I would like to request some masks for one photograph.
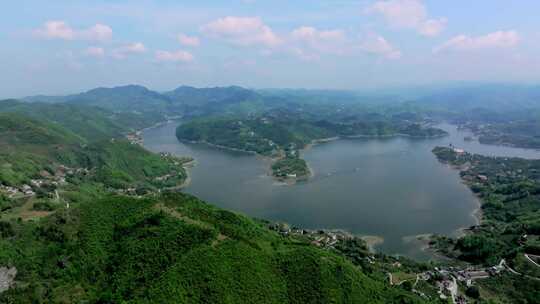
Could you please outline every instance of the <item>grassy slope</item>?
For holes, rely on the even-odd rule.
[[[54,174],[55,168],[61,164],[77,168],[85,168],[94,170],[93,180],[114,188],[125,188],[131,186],[174,186],[180,183],[186,176],[184,170],[170,161],[165,161],[159,156],[149,152],[136,145],[132,145],[124,140],[97,140],[93,136],[86,138],[87,134],[75,133],[82,129],[89,130],[93,127],[92,123],[80,121],[77,128],[70,130],[58,124],[46,121],[42,119],[36,120],[18,114],[8,113],[0,113],[0,182],[9,185],[20,185],[28,182],[42,170],[47,170]],[[166,175],[175,172],[175,177],[166,182],[156,182],[154,178]],[[116,133],[109,133],[103,137],[112,138]]]
[[[67,148],[71,146],[76,146],[80,139],[80,137],[69,131],[57,125],[30,119],[19,115],[11,114],[0,114],[0,182],[10,185],[15,185],[27,182],[30,177],[36,174],[41,170],[46,168],[61,155],[68,156]]]
[[[115,188],[125,188],[131,185],[175,186],[181,183],[182,180],[186,178],[186,173],[180,166],[176,166],[169,161],[162,159],[159,155],[151,153],[139,146],[131,144],[124,140],[117,140],[113,142],[109,141],[104,141],[92,144],[85,148],[78,154],[74,165],[81,166],[87,168],[96,168],[96,173],[95,180],[108,186]],[[155,178],[175,172],[175,178],[170,181],[175,183],[171,184],[155,181]]]
[[[113,137],[118,137],[129,130],[129,126],[120,124],[111,119],[113,114],[105,110],[94,107],[69,105],[67,104],[24,103],[11,100],[9,101],[0,101],[0,112],[9,113],[15,113],[38,120],[58,125],[79,135],[83,141],[91,141],[105,139],[109,139]]]
[[[1,295],[0,300],[10,303],[30,303],[35,300],[59,303],[82,302],[119,303],[125,301],[131,303],[417,303],[416,298],[398,289],[388,287],[385,283],[371,279],[342,257],[305,244],[282,238],[251,219],[210,206],[188,195],[172,194],[150,199],[139,200],[122,197],[108,197],[97,201],[84,203],[81,208],[61,212],[41,223],[23,227],[14,223],[16,235],[0,240],[0,264],[18,266],[20,287]]]

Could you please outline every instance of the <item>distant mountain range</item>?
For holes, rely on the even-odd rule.
[[[138,112],[142,113],[155,112],[170,115],[176,115],[190,113],[203,113],[225,110],[222,108],[237,104],[248,103],[261,106],[264,99],[262,95],[254,91],[235,86],[210,88],[199,88],[183,86],[169,92],[160,93],[138,85],[129,85],[110,88],[97,88],[83,93],[64,96],[46,96],[42,95],[27,97],[21,99],[28,102],[57,103],[66,103],[98,107],[116,112]]]
[[[47,96],[41,95],[22,98],[25,102],[58,103],[98,107],[117,113],[143,116],[147,120],[159,121],[173,116],[190,117],[198,117],[216,115],[243,115],[256,114],[279,107],[302,112],[303,105],[330,105],[337,107],[364,106],[372,112],[383,112],[388,110],[412,112],[451,113],[474,115],[473,119],[485,117],[499,120],[511,113],[518,115],[537,113],[540,108],[540,86],[511,85],[507,84],[486,84],[484,85],[463,85],[452,87],[438,87],[431,90],[424,89],[414,98],[408,91],[401,94],[395,90],[364,93],[351,91],[290,89],[275,89],[253,90],[237,86],[204,88],[181,86],[174,90],[160,93],[138,85],[131,85],[109,88],[98,88],[82,93],[64,96]]]
[[[464,111],[479,108],[494,110],[512,110],[536,108],[540,107],[540,86],[508,85],[480,85],[482,86],[460,87],[448,89],[443,89],[415,100],[416,104],[433,108],[437,108],[456,111]]]

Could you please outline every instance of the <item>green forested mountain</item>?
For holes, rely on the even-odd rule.
[[[96,88],[82,93],[64,96],[36,96],[24,98],[26,101],[37,102],[42,102],[71,103],[75,104],[96,106],[113,111],[141,111],[145,112],[151,110],[164,111],[169,103],[168,97],[150,90],[142,86],[134,85],[128,85],[111,88]]]
[[[245,101],[256,101],[262,99],[262,96],[251,90],[236,86],[226,87],[204,88],[198,88],[187,86],[181,86],[176,89],[165,93],[174,103],[183,104],[189,106],[201,106],[213,103],[215,104],[220,103],[235,103]]]
[[[332,303],[421,303],[419,299],[406,292],[369,277],[343,257],[311,246],[305,243],[281,237],[257,222],[234,213],[215,208],[187,195],[175,194],[143,199],[110,196],[94,201],[84,201],[77,209],[65,209],[37,223],[24,224],[9,221],[10,232],[8,237],[0,239],[0,264],[18,267],[20,286],[3,293],[0,297],[5,303],[33,303],[37,301],[57,303]]]
[[[115,119],[112,112],[96,107],[65,104],[27,103],[21,102],[14,100],[8,100],[4,101],[0,101],[0,113],[15,113],[38,120],[59,126],[80,136],[81,140],[86,141],[91,141],[104,139],[108,139],[121,136],[132,128],[137,126],[140,123],[134,122],[128,124],[124,124]]]
[[[23,98],[26,102],[63,103],[99,107],[117,113],[125,113],[138,114],[145,118],[154,117],[157,122],[167,117],[180,115],[189,117],[194,116],[234,113],[238,114],[242,113],[249,114],[266,108],[276,99],[264,97],[254,91],[239,87],[193,88],[195,87],[182,86],[170,92],[159,93],[137,85],[129,85],[112,88],[97,88],[83,93],[64,96],[35,96]]]
[[[41,171],[45,170],[54,175],[60,165],[88,170],[92,173],[89,178],[114,188],[125,188],[137,185],[155,186],[168,184],[164,181],[155,182],[155,178],[175,173],[173,179],[168,180],[169,184],[174,181],[178,182],[185,178],[185,172],[171,159],[164,159],[124,140],[122,132],[126,132],[129,128],[122,125],[97,108],[68,105],[33,104],[29,105],[8,100],[7,107],[0,101],[0,182],[9,185],[29,184],[30,180],[39,176]]]
[[[66,144],[75,143],[81,138],[74,133],[69,131],[62,127],[52,123],[34,120],[18,114],[8,113],[0,113],[0,143],[3,151],[10,150],[14,150],[22,146],[34,145],[38,146]]]
[[[68,155],[72,146],[78,146],[81,141],[80,136],[61,127],[52,123],[34,120],[17,114],[6,114],[0,114],[0,182],[9,185],[16,185],[28,182],[30,178],[60,158],[60,155]]]
[[[132,85],[112,88],[98,88],[79,94],[67,97],[67,102],[72,104],[87,105],[95,106],[116,112],[123,112],[143,114],[160,115],[162,120],[165,115],[174,112],[170,107],[169,99],[166,96],[150,90],[142,86]]]
[[[244,115],[256,113],[268,108],[276,105],[272,99],[267,99],[254,91],[237,86],[208,88],[197,88],[186,86],[181,86],[174,90],[164,94],[170,98],[171,102],[175,108],[180,108],[187,117],[197,116],[220,115]]]

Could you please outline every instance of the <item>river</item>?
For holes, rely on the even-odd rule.
[[[376,249],[389,254],[400,254],[419,259],[428,259],[431,255],[421,250],[417,242],[410,242],[416,235],[432,233],[455,235],[459,229],[478,223],[473,214],[479,205],[478,200],[461,181],[458,172],[439,162],[431,152],[434,146],[452,144],[469,152],[500,156],[516,156],[530,158],[540,158],[539,151],[481,144],[463,140],[470,133],[458,130],[453,125],[443,124],[438,126],[450,133],[449,137],[434,139],[414,139],[401,137],[380,139],[343,139],[317,145],[301,154],[316,174],[310,181],[292,186],[281,185],[268,176],[268,160],[249,154],[219,149],[200,144],[184,144],[177,141],[174,130],[179,123],[169,123],[143,132],[145,148],[155,152],[169,152],[182,156],[190,156],[196,158],[196,166],[190,169],[192,181],[185,191],[222,208],[237,211],[250,216],[276,221],[282,221],[304,228],[344,229],[353,233],[383,237],[384,241]]]

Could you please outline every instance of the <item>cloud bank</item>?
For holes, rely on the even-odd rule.
[[[448,22],[447,18],[429,18],[428,13],[426,8],[421,0],[389,0],[387,1],[378,1],[366,9],[367,13],[377,14],[381,15],[390,26],[396,28],[415,29],[420,35],[432,37],[439,35],[446,27]]]
[[[41,28],[34,30],[34,34],[38,37],[46,39],[76,40],[105,41],[111,39],[113,34],[111,27],[99,23],[87,29],[75,29],[71,27],[64,21],[56,21],[47,21]]]

